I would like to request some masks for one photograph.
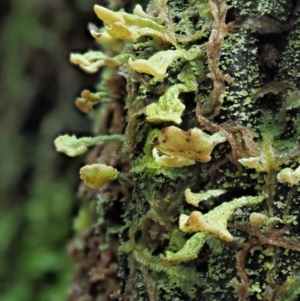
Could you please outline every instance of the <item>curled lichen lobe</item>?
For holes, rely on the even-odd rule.
[[[88,187],[96,189],[104,186],[117,178],[118,173],[116,169],[110,166],[108,166],[104,164],[94,164],[90,165],[87,165],[81,168],[80,173],[80,177]]]
[[[197,128],[190,129],[186,132],[174,126],[171,126],[166,128],[161,131],[157,141],[154,143],[154,147],[166,154],[171,156],[189,159],[205,163],[211,160],[211,153],[216,144],[220,143],[225,141],[225,137],[221,134],[217,133],[211,136],[204,133],[201,129]]]

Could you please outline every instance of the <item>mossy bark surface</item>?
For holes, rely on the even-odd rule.
[[[106,53],[112,56],[120,53],[126,60],[114,57],[120,64],[112,70],[105,67],[100,87],[117,96],[93,111],[95,134],[124,134],[124,143],[113,142],[95,147],[88,159],[88,163],[100,163],[112,166],[129,179],[120,184],[115,181],[106,187],[95,190],[82,187],[83,208],[92,222],[89,228],[80,227],[70,250],[77,261],[77,273],[72,288],[70,300],[79,300],[84,296],[89,300],[115,300],[119,297],[123,300],[231,300],[297,300],[299,293],[299,186],[295,171],[299,164],[300,149],[299,142],[300,123],[299,114],[300,98],[299,5],[298,1],[168,1],[153,0],[148,5],[146,17],[163,27],[163,36],[156,32],[142,35],[134,42],[123,42],[115,47],[106,46]],[[198,161],[183,167],[161,166],[154,158],[152,152],[160,136],[170,125],[175,125],[188,134],[191,128],[201,129],[209,140],[212,134],[219,133],[226,137],[226,142],[215,145],[207,162]],[[161,51],[161,59],[168,59],[167,76],[156,77],[145,67],[133,70],[128,64],[128,55],[133,61],[146,60]],[[185,233],[183,225],[178,225],[181,214],[189,215],[194,211],[200,211],[205,218],[206,232]],[[197,209],[186,202],[185,192],[189,187],[193,193],[215,190],[226,190],[223,194],[200,203]],[[147,106],[159,102],[163,103],[155,117],[148,115]],[[166,90],[179,84],[186,86],[186,91],[179,90],[168,99]],[[178,106],[177,98],[185,107],[180,117],[181,122],[171,116]],[[291,168],[291,179],[281,181],[279,175],[284,168]],[[178,50],[182,53],[175,59],[164,56],[164,50]],[[180,158],[191,159],[188,147],[180,150]],[[249,217],[257,213],[264,221],[258,226]],[[217,234],[228,230],[232,237]],[[225,228],[217,222],[224,219]],[[159,68],[159,62],[154,62],[154,68]],[[230,211],[228,220],[223,217]],[[216,217],[209,213],[214,210]]]

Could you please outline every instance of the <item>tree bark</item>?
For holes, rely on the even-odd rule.
[[[112,57],[117,54],[128,55],[133,62],[161,53],[160,61],[149,60],[156,73],[140,65],[136,67],[124,59],[112,70],[105,66],[101,82],[111,94],[118,95],[94,110],[95,134],[124,134],[124,143],[110,143],[96,146],[88,158],[88,163],[103,163],[114,167],[129,179],[95,190],[82,186],[80,191],[83,201],[81,216],[89,216],[91,222],[89,228],[79,232],[70,245],[70,251],[76,260],[76,273],[70,295],[71,300],[118,300],[248,300],[296,300],[299,293],[299,192],[298,183],[300,176],[297,172],[300,150],[298,141],[300,121],[299,117],[300,19],[298,1],[223,1],[219,0],[201,1],[167,1],[152,0],[141,16],[163,27],[161,37],[158,32],[145,34],[119,45],[106,46],[106,54]],[[217,143],[214,134],[220,134],[226,142]],[[160,73],[165,63],[167,69],[166,74]],[[189,190],[194,201],[188,200]],[[172,161],[167,168],[165,159]],[[144,28],[136,18],[136,25]],[[154,103],[156,112],[150,111]],[[220,194],[213,196],[216,189]],[[153,149],[159,150],[153,155]]]

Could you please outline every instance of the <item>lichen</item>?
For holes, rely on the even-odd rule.
[[[190,129],[188,132],[186,132],[174,126],[170,126],[162,130],[159,135],[158,140],[154,143],[154,147],[167,155],[202,162],[207,162],[211,160],[211,153],[214,147],[219,143],[225,142],[225,138],[222,134],[218,133],[210,136],[206,134],[201,130],[197,128]]]
[[[180,167],[187,166],[195,164],[195,162],[196,161],[183,158],[165,155],[159,156],[158,154],[158,150],[155,148],[154,147],[152,152],[155,162],[162,166],[169,167]]]
[[[79,66],[82,70],[88,73],[94,73],[98,71],[99,69],[105,65],[109,65],[110,67],[113,63],[115,66],[119,66],[119,62],[110,58],[101,52],[99,51],[90,51],[84,54],[74,53],[73,52],[70,56],[70,62],[74,64]]]
[[[269,227],[279,223],[283,223],[283,221],[281,219],[272,217],[273,218],[270,218],[264,214],[255,212],[252,212],[249,218],[250,224],[251,226],[256,228],[260,228],[263,226],[267,226]]]
[[[91,165],[86,165],[80,169],[80,177],[88,187],[96,189],[100,188],[104,186],[117,178],[118,174],[118,171],[114,168],[110,166],[108,166],[104,164],[93,164]]]
[[[77,139],[75,135],[70,136],[68,135],[62,135],[55,139],[54,143],[56,147],[57,151],[62,152],[72,157],[79,155],[80,155],[86,152],[88,147],[92,146],[99,143],[112,142],[122,142],[123,140],[123,135],[119,135],[115,134],[117,135],[102,136],[94,137],[88,137],[78,138]]]
[[[182,122],[181,116],[185,108],[185,106],[178,97],[180,93],[194,91],[197,87],[189,87],[183,84],[175,84],[166,90],[166,92],[159,99],[157,103],[153,103],[147,106],[146,109],[147,121],[152,122],[161,122],[166,121],[164,122],[170,121],[179,124]]]
[[[209,190],[204,192],[198,193],[192,193],[190,189],[189,188],[185,190],[185,194],[186,202],[192,205],[197,207],[198,206],[200,202],[207,201],[208,199],[215,198],[226,192],[226,190],[219,189]]]
[[[140,59],[133,61],[130,58],[128,63],[131,68],[137,72],[150,74],[157,77],[165,77],[169,74],[166,73],[168,67],[176,60],[180,58],[184,59],[188,61],[191,61],[204,53],[200,47],[193,47],[188,50],[181,49],[161,51],[157,53],[152,56],[147,60],[143,59]]]
[[[217,235],[221,239],[227,241],[231,241],[234,239],[227,229],[227,221],[236,209],[246,205],[254,205],[259,203],[263,201],[265,197],[252,197],[243,197],[233,200],[229,202],[225,202],[215,208],[207,213],[203,214],[198,211],[193,211],[190,216],[183,214],[180,215],[179,226],[180,229],[185,232],[193,232],[206,231]]]
[[[123,12],[114,12],[99,5],[95,5],[94,9],[99,19],[103,20],[105,27],[105,32],[110,36],[115,39],[119,39],[128,41],[132,42],[136,42],[138,38],[142,36],[147,35],[161,39],[169,42],[171,41],[168,36],[163,34],[164,27],[151,19],[144,14],[143,13],[141,17],[140,11],[138,6],[134,11],[134,14],[130,14]],[[103,35],[103,31],[99,34]]]
[[[300,167],[298,167],[298,168],[294,170],[290,168],[285,168],[280,171],[277,176],[277,180],[281,183],[286,183],[290,185],[291,186],[298,184],[300,180]]]
[[[109,96],[110,95],[106,92],[101,92],[93,93],[87,90],[85,90],[81,92],[81,97],[77,98],[75,103],[78,108],[79,109],[83,112],[85,113],[89,113],[93,111],[93,106],[100,102],[104,102],[106,98],[107,100]]]

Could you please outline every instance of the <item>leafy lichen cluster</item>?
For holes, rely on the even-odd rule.
[[[111,71],[111,78],[105,78],[107,89],[93,94],[84,94],[80,102],[91,115],[101,95],[123,106],[124,130],[121,135],[114,134],[92,138],[59,137],[56,141],[58,149],[73,155],[82,153],[92,144],[114,143],[118,144],[117,159],[109,167],[98,158],[96,167],[83,167],[81,175],[89,187],[99,189],[98,193],[105,193],[105,185],[118,177],[122,188],[124,207],[119,215],[124,225],[119,228],[120,251],[120,273],[124,279],[124,298],[131,300],[249,300],[291,300],[297,293],[298,265],[292,264],[299,260],[300,243],[297,236],[299,212],[293,210],[297,204],[300,148],[298,142],[299,127],[298,54],[293,56],[294,66],[287,54],[298,49],[298,23],[300,19],[298,12],[290,12],[297,6],[287,1],[228,1],[218,0],[178,1],[152,0],[145,12],[138,4],[131,15],[122,11],[114,12],[102,6],[95,6],[95,12],[103,22],[104,28],[90,31],[97,41],[105,45],[106,53],[95,51],[83,55],[71,54],[71,61],[90,73],[104,67]],[[270,38],[266,34],[277,34],[279,39],[288,30],[288,42],[281,45],[282,59],[273,63],[262,52],[260,41]],[[126,86],[117,87],[119,76],[126,78]],[[96,179],[97,185],[86,180],[85,170],[89,178]],[[191,205],[200,209],[191,212]],[[101,170],[108,171],[109,175],[101,174]],[[196,232],[191,236],[184,233]]]

